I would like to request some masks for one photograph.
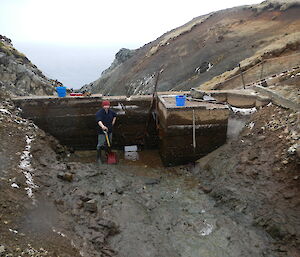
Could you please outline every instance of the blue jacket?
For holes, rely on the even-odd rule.
[[[100,121],[108,128],[108,132],[111,133],[112,131],[112,124],[113,118],[117,116],[115,112],[110,109],[109,108],[107,114],[106,111],[104,109],[100,109],[96,114],[97,129],[97,133],[100,134],[104,134],[103,130],[101,128],[98,123]]]

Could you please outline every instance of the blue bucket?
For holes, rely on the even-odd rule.
[[[186,96],[181,95],[177,95],[179,96],[176,96],[176,106],[185,106],[185,104]]]
[[[66,87],[56,87],[56,91],[57,91],[59,97],[65,97],[66,95]]]

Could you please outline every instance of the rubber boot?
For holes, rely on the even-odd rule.
[[[97,150],[97,162],[98,164],[102,164],[101,155],[101,150]]]

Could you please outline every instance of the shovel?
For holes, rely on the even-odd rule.
[[[111,149],[111,144],[109,140],[108,134],[105,130],[104,132],[108,148],[107,155],[107,164],[116,164],[117,162],[116,153],[112,152]]]

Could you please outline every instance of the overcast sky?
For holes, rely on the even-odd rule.
[[[173,0],[153,0],[149,1],[135,0],[64,0],[0,0],[0,33],[12,39],[15,46],[24,53],[47,74],[55,77],[58,76],[57,72],[50,71],[47,67],[47,58],[40,59],[41,47],[47,52],[47,47],[63,47],[66,52],[66,46],[91,47],[97,47],[97,52],[106,51],[106,55],[112,56],[104,62],[99,63],[99,67],[95,70],[96,74],[91,77],[86,77],[81,81],[90,82],[100,76],[100,71],[106,68],[113,59],[116,51],[121,47],[132,48],[137,48],[156,39],[164,33],[185,23],[198,16],[222,9],[243,5],[247,5],[262,2],[258,0],[183,0],[179,1]],[[34,51],[38,44],[40,51]],[[49,55],[53,54],[49,48]],[[64,74],[61,68],[59,73]],[[113,52],[107,53],[108,49]],[[69,69],[70,74],[74,72]],[[58,79],[64,80],[60,76]]]
[[[108,45],[122,42],[127,44],[139,46],[153,40],[165,32],[183,24],[195,17],[214,11],[240,5],[257,3],[262,2],[257,0],[208,0],[204,1],[198,0],[183,0],[179,1],[173,0],[153,0],[149,1],[135,0],[121,0],[117,1],[86,0],[82,1],[74,0],[0,0],[0,32],[15,40],[20,41],[51,42],[61,44],[81,44],[85,45],[94,44]]]

